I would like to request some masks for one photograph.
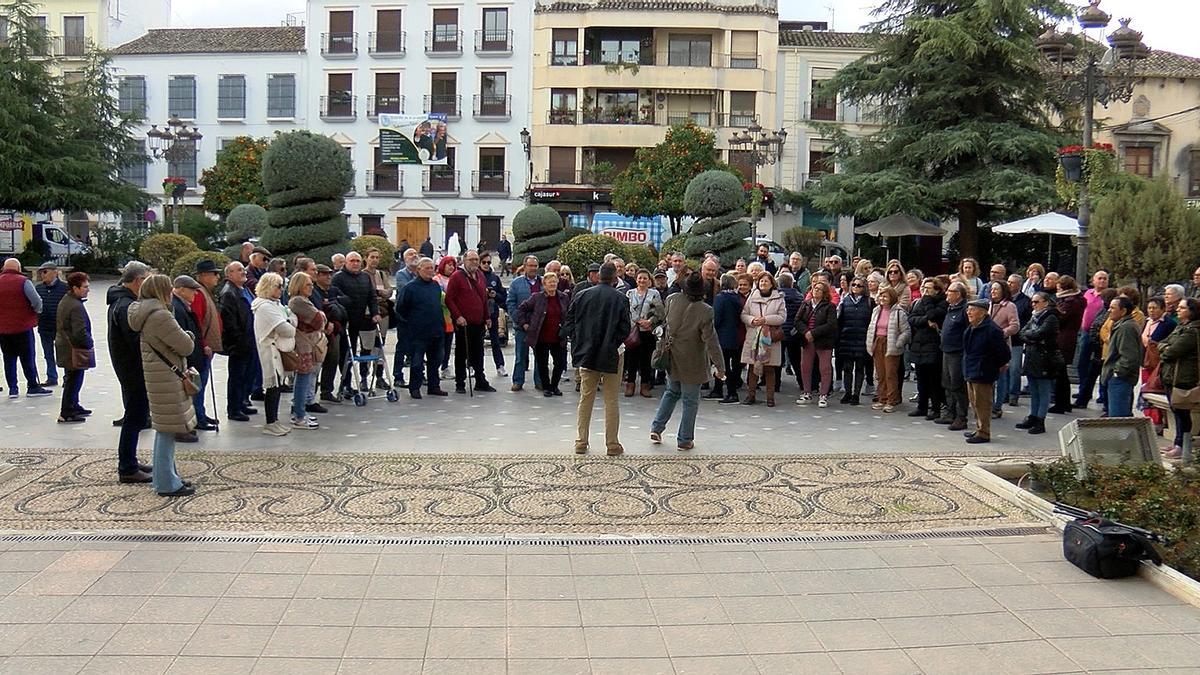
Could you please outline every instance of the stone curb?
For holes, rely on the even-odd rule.
[[[990,491],[1014,505],[1031,512],[1039,518],[1050,523],[1060,532],[1064,529],[1066,520],[1053,514],[1054,507],[1052,503],[1009,482],[1008,478],[1018,478],[1025,473],[1023,465],[1013,463],[984,467],[975,463],[963,469],[962,475],[978,486]],[[1167,565],[1157,566],[1144,560],[1138,574],[1144,579],[1188,604],[1200,608],[1200,582],[1187,576]]]

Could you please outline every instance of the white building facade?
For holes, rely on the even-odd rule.
[[[153,124],[162,130],[170,116],[176,116],[203,136],[189,158],[176,162],[151,157],[147,163],[128,166],[121,172],[122,178],[157,195],[162,195],[162,181],[169,176],[185,178],[188,189],[183,203],[189,207],[200,207],[204,188],[197,183],[204,169],[215,164],[217,154],[227,141],[240,136],[269,139],[277,132],[307,128],[307,62],[304,55],[304,29],[299,27],[251,27],[243,28],[156,29],[113,50],[113,68],[118,81],[118,96],[122,110],[138,113],[144,121],[137,130],[143,140]],[[166,217],[163,205],[153,207],[157,220]],[[121,219],[139,221],[139,214],[129,214]]]
[[[309,0],[305,57],[309,82],[304,98],[309,130],[332,137],[349,150],[355,167],[355,186],[345,206],[352,232],[381,232],[395,243],[405,240],[417,246],[429,236],[436,247],[444,247],[452,233],[473,248],[482,240],[493,248],[502,233],[510,233],[513,216],[524,206],[523,197],[528,180],[528,163],[521,132],[529,126],[532,2],[504,0],[461,0],[381,1]],[[409,115],[442,114],[447,122],[447,166],[383,163],[379,139],[379,115],[388,113]]]

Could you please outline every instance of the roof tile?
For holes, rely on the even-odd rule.
[[[583,1],[562,0],[537,5],[534,13],[551,13],[597,11],[667,11],[696,12],[711,11],[724,13],[777,15],[777,9],[774,3],[758,2],[751,4],[721,4],[719,0],[601,0]]]
[[[862,32],[854,32],[792,30],[779,32],[779,46],[784,47],[805,47],[855,49],[873,49],[879,38],[874,34]]]
[[[202,53],[292,53],[305,51],[305,27],[238,27],[171,29],[151,29],[145,35],[115,48],[112,53],[119,55],[185,54]]]

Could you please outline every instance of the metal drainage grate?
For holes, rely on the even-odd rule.
[[[1050,531],[1049,526],[1015,526],[1017,527],[944,530],[920,532],[811,534],[786,534],[766,536],[741,536],[639,537],[517,537],[480,535],[459,537],[382,537],[254,534],[250,535],[135,533],[56,533],[0,534],[0,542],[61,542],[275,544],[337,545],[342,546],[446,546],[497,547],[502,546],[525,547],[688,545],[817,543],[840,542],[866,542],[977,537],[1011,537],[1044,534]]]

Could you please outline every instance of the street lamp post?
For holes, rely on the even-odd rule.
[[[1082,55],[1085,64],[1076,73],[1066,69],[1080,56],[1079,51],[1068,38],[1051,28],[1038,38],[1036,45],[1040,53],[1057,67],[1057,80],[1053,83],[1058,97],[1065,102],[1083,104],[1083,146],[1085,150],[1092,148],[1095,105],[1107,106],[1110,102],[1130,100],[1137,81],[1136,72],[1137,63],[1149,56],[1150,50],[1141,40],[1143,34],[1128,27],[1130,19],[1120,19],[1121,26],[1106,38],[1110,48],[1102,54],[1085,40]],[[1078,216],[1079,234],[1077,239],[1076,278],[1082,280],[1088,277],[1090,209],[1087,177],[1083,175],[1078,182]],[[1111,16],[1099,9],[1100,0],[1091,0],[1089,5],[1075,16],[1082,29],[1104,29],[1110,24]]]
[[[529,194],[532,183],[533,175],[533,165],[531,155],[531,145],[532,141],[531,134],[527,128],[523,128],[520,133],[521,143],[526,157],[527,171],[525,190],[525,195],[528,201]]]
[[[746,129],[733,134],[728,142],[731,150],[748,151],[750,160],[753,167],[752,184],[757,184],[757,171],[760,166],[773,165],[781,158],[787,135],[786,129],[770,132],[764,129],[755,121]],[[759,216],[757,208],[752,214],[752,240],[756,247],[758,243],[758,236],[757,225]]]
[[[161,130],[157,125],[152,125],[147,135],[152,156],[156,159],[165,159],[168,163],[168,172],[172,163],[176,164],[195,156],[200,141],[203,137],[196,127],[189,128],[173,113]],[[182,205],[182,198],[187,189],[185,185],[172,190],[171,196],[172,210],[172,231],[178,235],[180,219],[179,213]]]

